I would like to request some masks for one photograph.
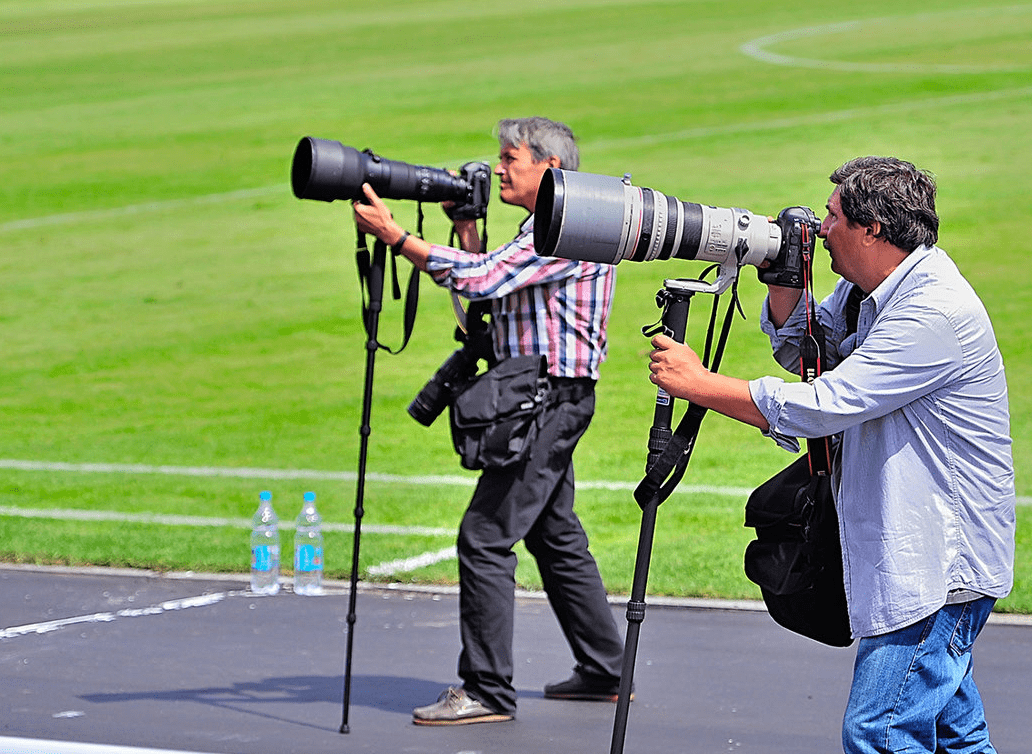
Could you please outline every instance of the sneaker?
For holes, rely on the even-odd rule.
[[[462,688],[450,687],[440,695],[435,704],[413,709],[413,723],[419,725],[459,725],[479,723],[511,721],[515,718],[512,714],[498,713],[472,698]]]
[[[572,676],[564,681],[548,684],[544,688],[544,698],[591,701],[618,702],[620,686],[619,680],[586,674],[576,667]],[[633,690],[630,698],[634,700]]]

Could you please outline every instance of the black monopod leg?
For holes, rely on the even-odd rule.
[[[347,622],[347,637],[344,676],[342,721],[339,733],[346,734],[350,732],[349,721],[350,690],[358,576],[361,524],[364,513],[364,488],[370,426],[375,358],[379,345],[377,338],[385,274],[387,248],[382,242],[376,241],[371,261],[362,275],[367,289],[368,299],[365,314],[365,327],[367,335],[365,379],[360,434],[360,449],[354,513],[355,518]],[[360,271],[364,264],[359,261]]]
[[[675,433],[670,430],[673,411],[673,398],[660,388],[657,395],[653,426],[650,431],[646,477],[635,491],[635,498],[643,511],[630,598],[627,605],[627,628],[619,693],[610,754],[622,754],[624,745],[640,628],[646,613],[645,598],[658,506],[669,497],[687,466],[706,409],[689,403]],[[657,294],[657,302],[663,309],[661,330],[679,343],[685,340],[691,298],[695,290],[683,281],[667,281],[664,289]],[[729,308],[718,351],[717,362],[730,322],[731,312]]]

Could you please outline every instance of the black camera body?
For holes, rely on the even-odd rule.
[[[472,301],[466,315],[466,329],[456,328],[455,339],[462,343],[462,347],[451,354],[411,402],[407,410],[411,417],[428,428],[437,418],[478,375],[480,359],[486,361],[489,368],[496,363],[484,304]]]
[[[473,380],[478,370],[477,359],[464,347],[453,352],[438,369],[422,389],[411,402],[407,410],[411,417],[428,428],[437,418]]]
[[[777,225],[781,228],[782,242],[777,256],[770,260],[767,266],[759,268],[757,272],[760,282],[771,285],[802,289],[805,284],[803,272],[805,260],[812,257],[821,223],[810,207],[797,207],[784,208],[777,217]]]
[[[485,218],[490,196],[491,182],[491,171],[488,163],[478,162],[468,162],[461,167],[459,171],[460,175],[470,188],[467,200],[462,202],[456,202],[454,206],[446,211],[451,220],[479,220]]]
[[[485,216],[490,193],[491,170],[486,163],[467,163],[456,176],[447,170],[385,159],[369,150],[360,151],[335,141],[304,136],[296,146],[291,167],[291,186],[296,198],[331,202],[335,200],[364,200],[362,185],[368,182],[381,198],[409,200],[436,203],[450,201],[457,205],[453,212],[462,212],[462,219],[480,219]]]

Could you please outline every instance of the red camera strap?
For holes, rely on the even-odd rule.
[[[803,274],[803,293],[806,311],[806,333],[800,345],[800,373],[803,380],[811,385],[821,375],[826,368],[825,336],[816,314],[816,304],[813,294],[813,284],[812,273],[814,241],[811,227],[802,224]],[[829,437],[807,439],[807,449],[811,474],[818,476],[828,475],[831,468],[831,450]]]

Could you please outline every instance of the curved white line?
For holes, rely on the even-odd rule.
[[[865,26],[877,23],[898,22],[905,19],[916,21],[925,18],[934,18],[949,15],[974,15],[997,14],[1009,12],[1032,12],[1032,4],[992,8],[965,9],[961,11],[930,13],[907,16],[867,19],[796,28],[752,40],[738,47],[741,53],[758,60],[775,65],[849,72],[884,73],[913,73],[956,74],[1014,73],[1032,70],[1032,65],[965,65],[943,64],[866,63],[810,58],[774,53],[765,48],[781,43],[827,35],[859,31]]]

